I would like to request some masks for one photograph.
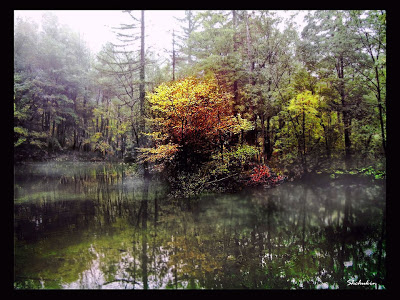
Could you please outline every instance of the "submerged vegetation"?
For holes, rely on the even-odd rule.
[[[44,14],[41,26],[27,19],[16,19],[14,30],[14,157],[16,161],[52,159],[61,159],[67,153],[80,160],[114,160],[130,163],[145,174],[156,174],[169,182],[174,196],[193,197],[205,190],[222,191],[236,190],[248,185],[274,186],[287,179],[291,180],[312,172],[328,172],[334,178],[346,174],[361,174],[380,179],[385,177],[386,141],[386,12],[378,10],[324,11],[309,11],[305,18],[305,26],[300,33],[291,19],[286,21],[282,28],[280,16],[270,11],[186,11],[180,27],[172,33],[173,53],[166,64],[156,60],[157,54],[145,48],[145,12],[123,11],[132,17],[132,24],[125,24],[117,29],[121,44],[107,43],[98,54],[91,53],[80,36],[62,24],[50,13]]]

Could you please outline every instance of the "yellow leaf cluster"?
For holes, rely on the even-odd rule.
[[[154,162],[158,162],[167,159],[171,159],[178,150],[178,145],[170,143],[165,145],[160,145],[155,148],[140,148],[139,150],[141,153],[138,157],[140,160],[154,163]]]
[[[172,134],[179,138],[185,134],[189,135],[195,132],[207,135],[216,135],[222,130],[226,130],[233,125],[233,121],[231,117],[232,111],[231,94],[223,91],[218,85],[215,78],[205,79],[199,79],[195,77],[189,77],[179,81],[170,83],[165,83],[156,88],[154,93],[150,93],[148,97],[154,117],[153,119],[156,127],[173,130]]]

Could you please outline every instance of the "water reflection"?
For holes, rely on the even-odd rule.
[[[211,289],[272,289],[308,288],[371,289],[385,287],[385,183],[348,179],[342,181],[319,177],[309,181],[287,183],[271,190],[253,189],[239,194],[205,195],[195,203],[179,200],[168,200],[165,196],[165,188],[161,182],[145,180],[129,175],[122,166],[85,164],[75,165],[61,164],[38,164],[15,170],[15,288],[132,289],[206,288]],[[369,286],[350,285],[348,280],[377,283]]]

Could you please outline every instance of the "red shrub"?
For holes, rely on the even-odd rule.
[[[284,178],[283,176],[274,174],[267,165],[259,165],[254,168],[252,174],[250,175],[250,179],[249,184],[253,185],[264,184],[275,185],[281,183]]]
[[[266,183],[269,177],[271,176],[269,167],[265,165],[260,165],[262,166],[258,166],[253,169],[253,173],[251,175],[251,183],[256,183],[254,184],[262,183]]]

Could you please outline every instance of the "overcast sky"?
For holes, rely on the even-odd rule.
[[[65,24],[75,31],[79,32],[90,48],[94,52],[98,52],[107,41],[115,41],[115,34],[112,32],[111,27],[117,27],[123,23],[128,24],[132,21],[129,15],[119,10],[51,10],[58,18],[60,24]],[[163,48],[172,49],[172,28],[179,28],[179,24],[174,17],[184,18],[184,10],[149,10],[145,12],[146,48],[150,47],[155,50],[157,49],[162,51]],[[44,10],[14,10],[14,18],[21,16],[29,17],[36,22],[40,24]],[[302,14],[296,21],[301,22]],[[135,15],[140,16],[139,12],[135,12]]]
[[[58,18],[60,24],[65,24],[74,30],[81,33],[83,38],[91,49],[96,52],[100,50],[102,45],[109,41],[115,40],[115,35],[110,28],[117,27],[122,23],[131,24],[131,19],[129,15],[119,10],[54,10],[52,11]],[[147,35],[146,42],[147,47],[157,45],[160,47],[165,44],[171,44],[172,34],[167,33],[173,26],[177,27],[174,16],[181,18],[184,16],[184,11],[160,11],[153,10],[145,12],[146,34]],[[47,11],[41,10],[16,10],[13,17],[24,16],[29,17],[36,22],[40,24],[43,14]]]

